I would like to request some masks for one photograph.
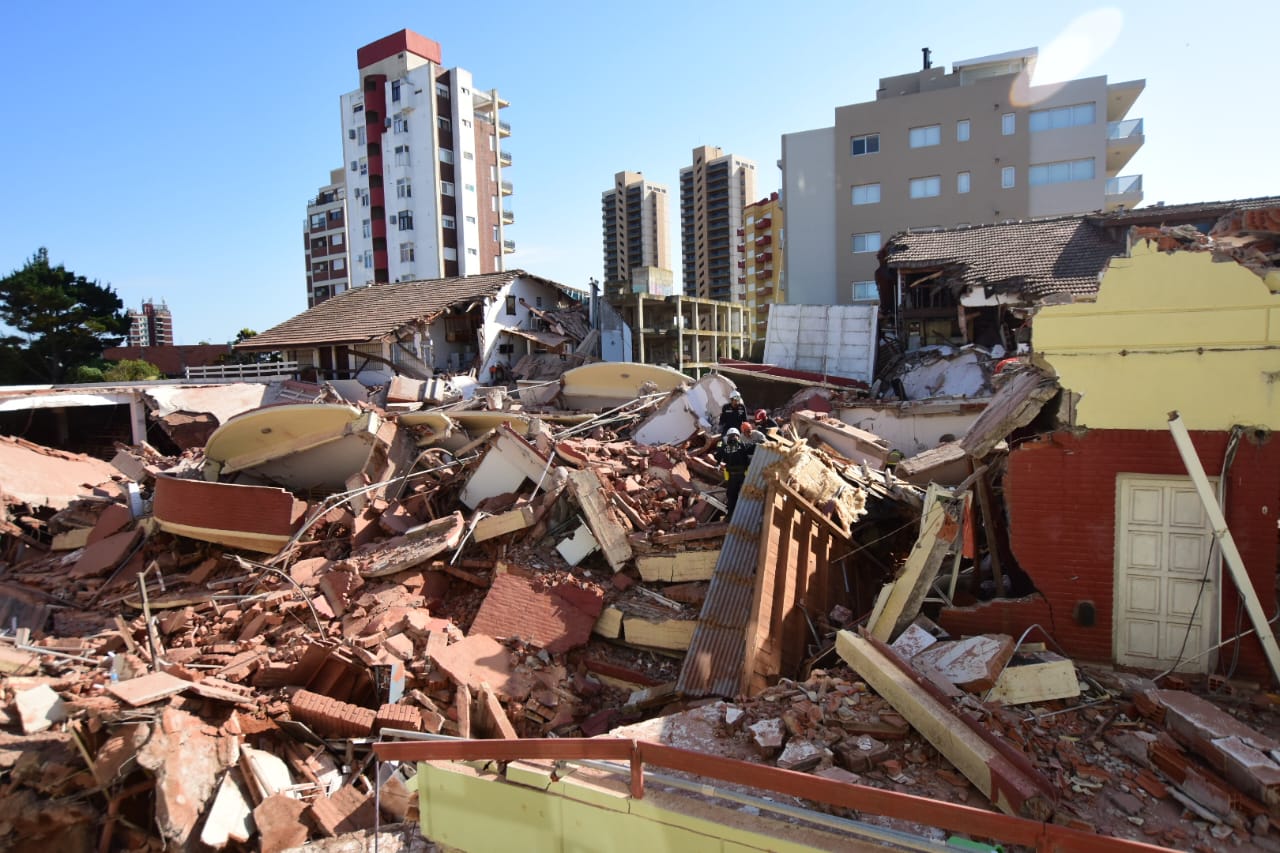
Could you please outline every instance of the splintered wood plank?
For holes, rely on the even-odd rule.
[[[534,510],[529,504],[500,514],[485,517],[478,521],[474,527],[473,536],[474,541],[481,542],[503,535],[528,528],[534,523]]]
[[[888,594],[882,589],[869,622],[871,633],[882,642],[890,642],[915,619],[946,555],[950,550],[959,532],[958,515],[960,502],[949,489],[931,483],[925,499],[925,508],[919,535],[910,552],[899,576],[890,584]]]
[[[688,650],[698,620],[669,619],[665,620],[651,620],[646,618],[626,616],[623,620],[623,637],[625,644],[678,651]]]

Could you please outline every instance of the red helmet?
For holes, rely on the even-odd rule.
[[[761,409],[756,411],[754,418],[756,422],[760,422],[764,421],[768,419],[768,414],[765,409]]]

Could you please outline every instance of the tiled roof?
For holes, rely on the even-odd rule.
[[[1099,220],[1108,225],[1124,225],[1138,223],[1150,224],[1171,220],[1178,222],[1199,218],[1212,218],[1224,215],[1233,211],[1280,207],[1280,196],[1264,196],[1255,198],[1169,205],[1151,205],[1128,210],[1116,211],[1098,216]]]
[[[895,269],[921,269],[950,268],[949,280],[968,288],[1021,292],[1026,298],[1037,299],[1056,294],[1091,294],[1098,290],[1100,276],[1113,256],[1124,254],[1124,246],[1108,238],[1103,229],[1078,216],[1055,219],[988,225],[897,235],[888,242],[884,251],[886,265]]]
[[[319,344],[361,343],[379,339],[415,320],[429,317],[453,305],[495,294],[505,285],[516,278],[532,279],[566,292],[569,288],[518,269],[503,272],[462,277],[379,284],[353,289],[337,295],[238,345],[238,349],[263,350]]]

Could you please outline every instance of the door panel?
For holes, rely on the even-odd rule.
[[[1115,656],[1118,663],[1158,670],[1173,666],[1182,671],[1207,671],[1213,656],[1203,654],[1211,643],[1218,610],[1217,565],[1209,568],[1207,583],[1204,575],[1212,552],[1212,534],[1198,496],[1190,479],[1120,474],[1117,480],[1115,611]]]

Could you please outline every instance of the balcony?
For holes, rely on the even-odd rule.
[[[499,162],[504,167],[510,167],[512,164],[512,154],[508,151],[504,150],[499,153]]]
[[[509,123],[500,121],[498,124],[499,135],[504,138],[510,136],[511,132],[511,128]]]
[[[1145,87],[1145,80],[1134,80],[1110,84],[1107,87],[1107,104],[1106,117],[1109,122],[1123,120]]]
[[[1131,209],[1137,206],[1143,199],[1142,183],[1142,175],[1130,175],[1108,179],[1105,186],[1105,209],[1109,211],[1119,209]]]
[[[1106,166],[1107,175],[1115,175],[1124,167],[1144,143],[1143,119],[1138,119],[1108,122]]]
[[[755,239],[755,246],[760,247],[771,245],[772,241],[772,238],[770,234],[762,234]]]
[[[501,195],[506,196],[513,194],[513,186],[511,182],[507,181],[503,181],[500,185],[501,189]]]
[[[516,252],[516,244],[514,240],[503,240],[503,250],[504,254]]]
[[[511,208],[504,208],[502,211],[502,222],[508,225],[513,224],[515,219],[514,212]]]

